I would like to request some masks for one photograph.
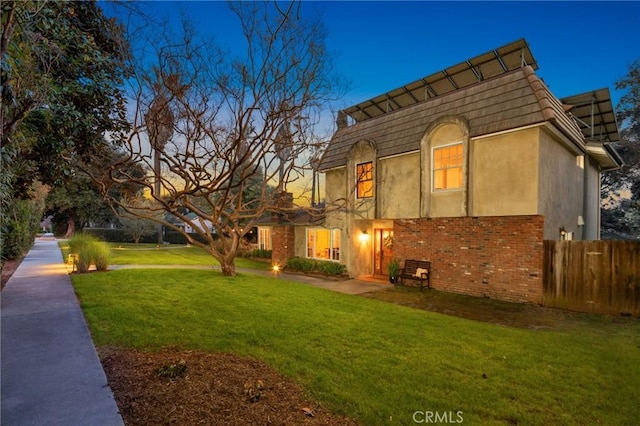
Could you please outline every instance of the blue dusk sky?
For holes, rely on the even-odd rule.
[[[605,2],[583,1],[553,2],[540,1],[528,2],[499,1],[449,2],[415,1],[398,2],[378,1],[302,1],[302,13],[319,13],[328,31],[327,44],[335,59],[337,70],[352,83],[352,89],[340,104],[344,107],[363,101],[522,38],[526,39],[539,67],[537,73],[557,97],[564,97],[606,87],[610,89],[615,107],[623,94],[615,90],[615,81],[626,75],[629,65],[640,57],[640,2]],[[184,11],[204,34],[211,35],[230,52],[241,42],[237,19],[224,1],[158,1],[145,3],[146,8],[158,17],[176,18]]]

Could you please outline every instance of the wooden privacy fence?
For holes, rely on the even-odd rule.
[[[640,242],[616,241],[561,241],[545,240],[544,244],[543,289],[543,305],[551,307],[556,307],[585,312],[640,316]]]

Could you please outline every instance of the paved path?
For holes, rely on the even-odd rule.
[[[105,426],[124,425],[110,389],[73,289],[57,243],[54,239],[39,239],[1,292],[1,421],[3,426],[20,425],[46,425],[50,426],[95,425]]]
[[[377,280],[372,278],[367,280],[360,279],[334,280],[301,274],[281,273],[278,276],[283,279],[307,284],[342,293],[354,295],[366,293],[390,288],[390,284],[381,280]],[[108,268],[112,270],[123,269],[215,269],[217,268],[213,266],[201,265],[113,265]],[[248,273],[273,277],[274,273],[270,271],[240,268],[237,266],[236,271],[242,273]]]

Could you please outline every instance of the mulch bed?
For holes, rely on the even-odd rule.
[[[254,359],[225,354],[165,349],[160,352],[144,352],[128,349],[102,348],[99,352],[108,381],[126,425],[193,425],[197,424],[220,425],[358,425],[354,420],[333,414],[323,407],[306,398],[303,390],[298,384],[278,373],[264,363]]]
[[[9,280],[24,258],[17,258],[19,259],[7,260],[3,261],[2,268],[0,286],[3,289],[8,280]]]

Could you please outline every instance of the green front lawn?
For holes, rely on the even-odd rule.
[[[217,261],[203,250],[195,246],[174,245],[162,246],[158,247],[156,244],[141,244],[111,243],[110,246],[112,255],[109,263],[112,265],[219,265]],[[270,263],[251,260],[239,257],[236,257],[235,262],[236,267],[265,270],[269,270],[271,267]],[[61,242],[60,245],[65,257],[69,254],[65,251],[66,246],[66,242]]]
[[[595,316],[566,330],[547,331],[518,329],[462,319],[356,296],[345,295],[281,279],[242,274],[230,279],[217,272],[194,270],[121,270],[108,272],[71,276],[97,345],[112,345],[150,350],[166,347],[233,353],[260,358],[301,383],[313,397],[337,412],[358,418],[364,424],[414,424],[414,420],[424,420],[424,412],[452,413],[452,421],[463,419],[465,424],[635,424],[640,415],[640,321],[626,318],[614,321]]]

